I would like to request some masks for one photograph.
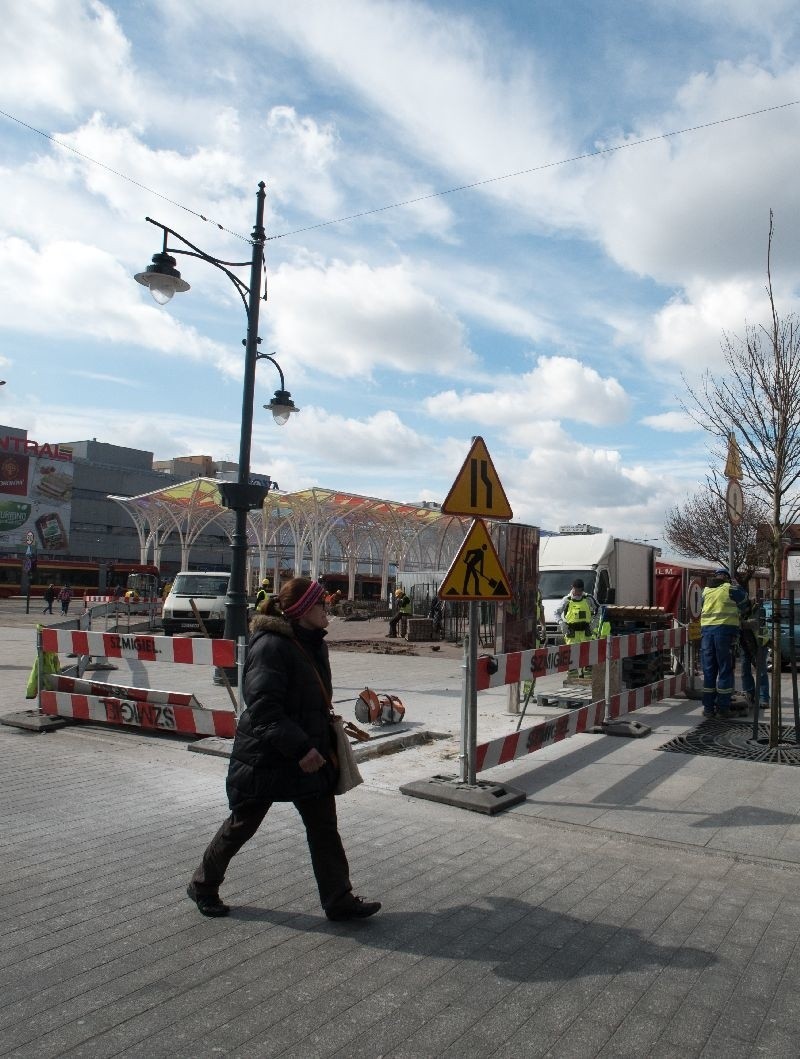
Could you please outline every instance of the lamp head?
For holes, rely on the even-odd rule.
[[[264,408],[270,410],[277,425],[284,425],[292,414],[300,411],[294,403],[289,392],[280,388],[275,393],[268,405],[264,405]]]
[[[181,276],[180,272],[175,268],[176,262],[174,257],[162,251],[152,256],[152,264],[148,266],[146,270],[135,275],[135,280],[148,288],[155,301],[160,304],[166,304],[176,292],[184,292],[189,290],[190,286]]]

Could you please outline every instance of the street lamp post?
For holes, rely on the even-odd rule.
[[[259,359],[270,360],[279,372],[280,386],[268,406],[277,424],[282,425],[298,410],[285,386],[283,373],[273,355],[259,353],[258,334],[262,269],[266,237],[263,224],[265,197],[265,183],[258,184],[256,219],[251,238],[252,254],[250,262],[229,262],[211,256],[168,227],[148,217],[147,221],[163,231],[163,250],[153,256],[151,265],[134,278],[148,288],[158,304],[166,304],[175,293],[188,291],[190,287],[176,268],[175,254],[200,258],[224,272],[233,283],[242,299],[247,317],[241,421],[237,482],[220,484],[222,503],[234,512],[234,532],[232,537],[230,586],[226,599],[225,638],[234,640],[247,634],[246,562],[247,556],[247,514],[262,507],[267,488],[250,482],[250,463],[256,364]],[[250,270],[249,287],[229,269],[249,266]],[[167,245],[170,236],[189,250]],[[236,675],[235,669],[228,677],[234,682]]]

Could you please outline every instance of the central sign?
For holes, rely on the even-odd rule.
[[[510,600],[512,596],[506,574],[496,550],[489,536],[486,524],[478,518],[471,527],[437,594],[441,599],[455,601]]]

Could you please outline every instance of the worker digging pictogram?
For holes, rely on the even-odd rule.
[[[486,524],[480,519],[476,519],[471,527],[438,592],[440,598],[450,600],[507,600],[511,598],[509,582],[496,550],[490,538]]]

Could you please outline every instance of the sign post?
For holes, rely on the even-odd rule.
[[[743,517],[744,501],[740,481],[742,477],[741,461],[735,434],[731,431],[728,436],[728,450],[725,470],[725,474],[728,479],[728,485],[726,495],[726,504],[729,526],[729,546],[728,567],[732,583],[735,576],[734,563],[734,527],[740,524]]]
[[[477,653],[479,634],[479,606],[481,602],[511,600],[509,580],[489,534],[486,518],[509,520],[513,513],[482,437],[477,437],[441,509],[446,514],[472,517],[473,521],[463,543],[438,591],[439,599],[469,602],[468,631],[464,641],[460,770],[460,778],[454,781],[441,777],[406,784],[400,788],[403,793],[492,815],[525,799],[525,794],[497,784],[476,780],[477,714]]]

